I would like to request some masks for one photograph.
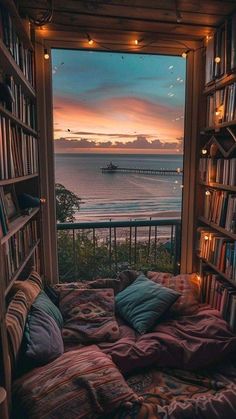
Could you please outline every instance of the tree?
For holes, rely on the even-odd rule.
[[[80,203],[81,199],[75,194],[69,190],[65,188],[62,184],[58,183],[55,184],[56,202],[56,213],[57,221],[62,223],[63,222],[73,222],[75,219],[75,212],[79,210],[80,208]]]

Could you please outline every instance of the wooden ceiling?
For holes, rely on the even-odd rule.
[[[65,31],[84,35],[89,34],[90,38],[97,39],[103,34],[103,41],[105,36],[108,43],[111,37],[115,43],[116,36],[128,43],[131,38],[149,42],[156,37],[169,40],[177,40],[200,41],[207,35],[213,32],[216,27],[223,21],[225,17],[236,11],[236,0],[133,0],[53,0],[53,14],[51,23],[45,25],[44,29],[52,31]],[[50,9],[51,0],[20,0],[21,13],[32,18],[39,18]]]

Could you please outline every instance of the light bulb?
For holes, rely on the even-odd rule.
[[[135,45],[138,45],[139,44],[139,40],[137,39],[135,39],[134,42]]]
[[[89,45],[93,45],[94,42],[93,39],[88,39],[88,43]]]
[[[202,149],[201,152],[204,156],[205,155],[207,154],[207,150],[206,149]]]
[[[187,57],[187,53],[185,52],[182,53],[182,58],[186,59]]]
[[[204,238],[204,239],[206,242],[209,238],[209,236],[205,235]]]
[[[51,57],[50,56],[47,49],[44,49],[44,59],[47,60]]]
[[[180,170],[182,169],[178,168],[176,169],[177,173],[180,173],[182,171]]]
[[[218,116],[220,115],[220,111],[218,109],[216,112],[215,110],[215,115]]]
[[[214,60],[215,62],[216,63],[220,63],[221,59],[218,55],[217,58],[216,56]]]
[[[211,193],[208,189],[206,192],[205,190],[205,195],[208,196],[212,195],[211,194]]]

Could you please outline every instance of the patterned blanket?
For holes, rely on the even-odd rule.
[[[127,382],[136,393],[144,397],[144,403],[133,407],[129,414],[119,413],[114,416],[114,419],[201,419],[236,419],[236,365],[224,364],[217,368],[200,371],[196,373],[175,369],[160,369],[154,368],[146,370],[139,374],[134,374],[128,378]]]

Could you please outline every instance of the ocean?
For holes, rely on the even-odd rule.
[[[172,176],[148,175],[133,173],[120,173],[110,174],[101,172],[101,167],[107,166],[110,162],[121,167],[156,169],[174,169],[183,167],[183,157],[180,155],[162,155],[112,154],[83,154],[55,154],[55,178],[57,183],[61,183],[68,189],[74,192],[82,200],[80,210],[76,215],[76,221],[83,221],[133,219],[141,219],[166,217],[167,218],[177,217],[180,215],[182,198],[182,175]]]

